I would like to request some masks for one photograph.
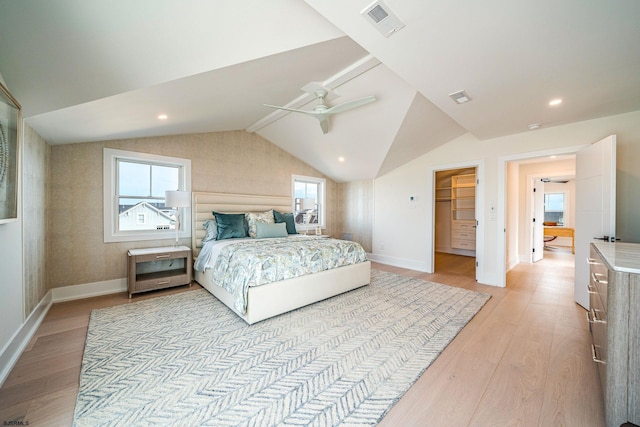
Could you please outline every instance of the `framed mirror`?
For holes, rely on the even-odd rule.
[[[19,148],[21,129],[21,108],[19,104],[4,86],[0,82],[0,224],[18,220],[18,180]]]

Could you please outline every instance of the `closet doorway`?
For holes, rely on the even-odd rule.
[[[434,263],[434,272],[437,272],[439,265],[457,263],[461,266],[476,266],[476,232],[477,228],[476,215],[476,199],[477,167],[472,167],[435,171],[435,192]],[[461,268],[461,274],[477,277],[475,268]]]

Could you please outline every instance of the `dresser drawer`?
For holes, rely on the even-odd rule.
[[[453,230],[455,231],[452,231],[451,239],[454,240],[464,240],[472,242],[475,244],[476,238],[476,236],[475,231],[459,231]]]
[[[476,248],[475,241],[471,240],[467,240],[457,239],[452,238],[451,241],[451,247],[453,248],[462,249],[475,250]]]
[[[173,252],[155,253],[145,254],[139,255],[135,255],[135,262],[140,263],[145,262],[160,261],[170,259],[174,259],[187,258],[189,254],[189,251],[171,251]]]
[[[602,302],[603,310],[607,312],[607,297],[609,277],[608,276],[609,270],[592,247],[589,260],[588,260],[590,268],[590,291],[596,291],[600,296]]]
[[[475,226],[475,221],[453,220],[451,224],[451,227],[452,231],[458,231],[471,232],[475,234],[476,227]]]
[[[603,307],[600,297],[597,293],[590,293],[590,309],[587,313],[587,317],[591,332],[593,345],[592,352],[593,361],[597,363],[600,380],[601,385],[606,384],[607,370],[608,345],[607,340],[607,314]]]

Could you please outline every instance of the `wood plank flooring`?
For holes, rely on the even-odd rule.
[[[590,354],[590,338],[584,310],[573,302],[573,256],[568,252],[553,251],[537,264],[521,264],[508,273],[506,289],[478,285],[474,279],[474,258],[436,254],[436,274],[429,274],[377,264],[373,268],[488,293],[493,297],[381,421],[380,426],[595,426],[604,426],[604,410],[597,371]],[[71,426],[89,315],[92,309],[130,303],[125,293],[82,300],[54,304],[34,337],[0,390],[0,426],[16,421],[33,426]],[[195,285],[138,295],[132,301],[201,288]]]

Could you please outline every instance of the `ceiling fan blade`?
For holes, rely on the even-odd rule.
[[[313,111],[309,111],[291,108],[265,104],[262,105],[272,108],[288,111],[302,113],[310,115],[315,115],[317,114]]]
[[[328,117],[324,116],[320,121],[320,126],[323,132],[323,134],[327,134],[329,130],[329,128]]]
[[[346,111],[375,101],[377,99],[373,96],[366,97],[350,101],[328,108],[325,112],[325,114],[334,114]]]

